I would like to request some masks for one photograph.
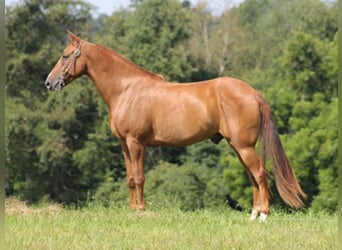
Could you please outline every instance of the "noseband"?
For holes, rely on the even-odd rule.
[[[81,48],[83,41],[84,40],[81,40],[78,45],[76,49],[69,54],[68,55],[64,55],[62,56],[63,60],[68,59],[67,63],[65,65],[62,70],[62,75],[59,79],[56,88],[56,90],[63,90],[61,89],[65,86],[65,82],[66,78],[70,76],[70,69],[71,65],[73,65],[74,71],[74,76],[76,73],[76,63],[77,59],[81,54]],[[73,56],[73,57],[70,56],[74,55]]]

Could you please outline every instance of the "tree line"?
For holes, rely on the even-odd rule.
[[[337,139],[337,1],[301,0],[246,0],[237,6],[225,9],[218,15],[213,14],[205,1],[192,6],[189,1],[169,0],[132,0],[130,7],[118,9],[110,15],[92,16],[95,7],[84,1],[66,0],[56,1],[25,0],[16,5],[6,7],[5,42],[7,55],[6,72],[5,142],[6,162],[6,196],[17,196],[30,202],[52,201],[68,204],[84,205],[90,202],[106,205],[127,203],[127,195],[124,164],[119,143],[112,135],[108,126],[106,106],[88,78],[82,77],[59,93],[48,93],[44,86],[44,80],[68,43],[66,29],[71,30],[86,40],[112,48],[136,64],[161,75],[168,81],[186,82],[204,80],[225,75],[238,78],[247,82],[264,95],[272,109],[284,147],[303,189],[308,195],[306,207],[315,210],[335,211],[337,207]],[[146,201],[155,207],[175,206],[187,210],[230,206],[236,209],[250,208],[252,192],[248,177],[232,149],[223,141],[217,146],[208,141],[184,148],[148,148],[145,167],[146,177]],[[271,201],[275,206],[284,207],[276,191],[271,169],[267,167],[270,179]]]

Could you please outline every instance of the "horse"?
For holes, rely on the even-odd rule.
[[[70,41],[45,81],[46,88],[51,91],[60,91],[71,82],[82,75],[87,75],[93,82],[108,108],[108,118],[111,131],[121,144],[126,169],[127,181],[129,192],[129,208],[140,210],[145,210],[144,193],[144,155],[146,147],[165,146],[169,147],[190,145],[210,138],[216,144],[224,138],[232,148],[247,172],[252,185],[253,193],[252,211],[250,217],[252,221],[259,217],[259,221],[265,221],[270,211],[269,196],[265,166],[266,157],[272,162],[277,189],[283,201],[290,206],[297,209],[303,206],[306,195],[301,188],[284,150],[273,119],[270,107],[260,93],[244,82],[238,79],[227,77],[222,77],[204,81],[184,83],[167,82],[162,76],[152,73],[133,63],[115,51],[84,40],[67,30]],[[256,143],[260,138],[260,156],[256,150]]]

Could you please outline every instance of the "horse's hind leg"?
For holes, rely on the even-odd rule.
[[[258,185],[255,180],[251,172],[246,168],[247,173],[252,184],[253,192],[253,206],[250,218],[251,221],[255,220],[259,215],[260,206],[258,205],[260,204],[259,195]]]
[[[247,171],[253,186],[253,206],[252,213],[250,219],[255,220],[260,213],[260,220],[265,221],[267,216],[269,212],[269,201],[267,183],[267,177],[265,169],[262,165],[260,159],[255,150],[253,146],[248,146],[244,147],[234,147],[234,148],[238,155],[242,163],[245,167]]]

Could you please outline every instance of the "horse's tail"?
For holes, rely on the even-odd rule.
[[[261,116],[261,151],[262,161],[265,167],[265,162],[267,157],[271,159],[273,167],[276,185],[278,191],[283,201],[292,207],[299,208],[303,206],[303,201],[306,197],[306,195],[302,190],[296,178],[293,170],[289,162],[284,150],[279,136],[277,130],[276,126],[273,120],[271,111],[269,106],[265,100],[261,95],[257,94],[257,99],[259,103],[260,110]]]

